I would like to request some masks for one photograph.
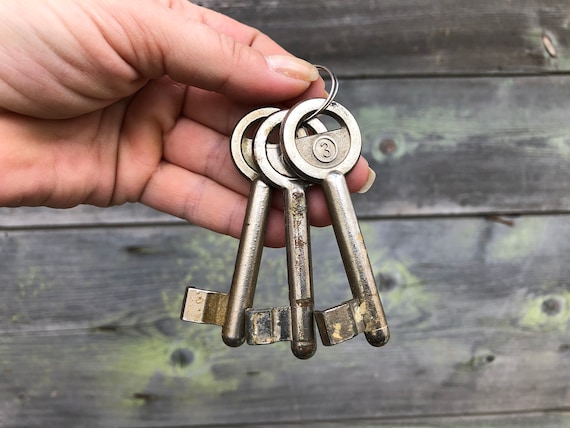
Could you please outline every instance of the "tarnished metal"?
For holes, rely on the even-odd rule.
[[[247,178],[252,180],[240,242],[238,249],[233,277],[229,293],[214,292],[193,287],[188,287],[184,298],[181,318],[186,321],[218,325],[222,326],[222,337],[227,346],[240,346],[244,341],[244,313],[245,309],[252,306],[262,253],[266,226],[270,207],[272,190],[265,182],[261,181],[253,162],[252,149],[252,140],[247,135],[248,131],[262,120],[279,109],[269,107],[253,111],[240,120],[233,132],[230,141],[231,154],[237,169]]]
[[[360,304],[357,299],[353,299],[339,305],[323,311],[315,311],[315,317],[324,346],[332,346],[352,338],[365,331],[365,326],[362,314],[360,310]]]
[[[240,120],[233,132],[230,142],[232,158],[239,171],[252,182],[241,235],[230,289],[228,306],[225,316],[226,320],[222,329],[222,340],[229,346],[238,347],[245,341],[244,309],[252,307],[263,249],[268,216],[270,209],[272,190],[265,182],[261,180],[253,159],[252,139],[247,136],[248,132],[262,120],[279,110],[270,107],[255,110]]]
[[[268,216],[270,208],[272,189],[260,175],[253,159],[253,141],[247,136],[258,123],[279,110],[269,107],[256,110],[242,118],[234,130],[230,143],[232,157],[236,166],[241,173],[252,182],[230,289],[229,293],[225,293],[203,290],[193,287],[188,287],[183,305],[182,319],[190,322],[213,324],[222,326],[222,338],[227,345],[236,347],[241,345],[247,337],[249,344],[257,344],[268,343],[262,336],[257,336],[249,331],[262,331],[261,328],[246,331],[245,326],[246,309],[252,308],[264,242]],[[305,345],[306,327],[300,327],[294,341],[299,358],[308,358],[311,354]],[[326,130],[325,125],[317,119],[313,119],[296,131],[297,136],[305,136]],[[271,165],[284,174],[288,171],[281,158],[279,144],[271,144],[269,151]],[[294,319],[304,326],[310,321],[312,338],[314,335],[312,302],[309,311],[294,309]],[[311,293],[307,294],[302,286],[297,286],[299,299],[299,305],[306,305],[303,299],[312,301]],[[287,319],[280,317],[289,325],[284,327],[283,331],[291,331],[291,314]],[[295,227],[303,227],[302,221],[299,225],[295,219]],[[285,339],[278,340],[292,340],[292,333]],[[297,283],[291,275],[291,281]],[[304,198],[304,187],[301,196]],[[282,308],[279,313],[286,311]]]
[[[246,327],[248,344],[253,345],[263,345],[275,343],[281,341],[293,341],[291,315],[291,307],[275,307],[273,308],[260,310],[254,309],[248,309],[246,312]]]
[[[328,98],[302,101],[288,111],[270,107],[255,110],[244,117],[235,128],[230,141],[232,158],[239,171],[252,182],[229,294],[187,287],[181,316],[184,320],[222,326],[223,341],[230,346],[239,346],[245,341],[252,345],[270,344],[281,341],[290,341],[294,355],[302,359],[310,358],[316,351],[315,319],[323,342],[327,346],[333,346],[364,332],[369,343],[375,346],[383,346],[389,340],[389,331],[371,265],[344,176],[356,165],[361,153],[361,134],[355,119],[344,107],[334,101],[339,81],[326,67],[316,66],[331,75],[332,87]],[[320,184],[323,190],[353,299],[323,311],[314,311],[314,304],[308,212],[306,189],[313,184]],[[252,309],[272,196],[272,186],[283,191],[289,294],[289,306],[260,309]],[[316,117],[329,116],[341,126],[330,130]],[[272,141],[276,128],[280,128],[279,142]]]
[[[305,359],[311,357],[316,352],[316,341],[314,335],[312,273],[309,230],[305,190],[307,183],[291,173],[283,161],[279,144],[269,142],[269,136],[273,130],[279,126],[287,111],[280,111],[270,116],[259,126],[254,139],[254,158],[261,174],[271,184],[282,189],[284,197],[284,208],[286,228],[286,249],[288,269],[289,297],[291,309],[291,345],[292,351],[297,358]],[[253,328],[252,331],[261,331],[261,328]],[[254,335],[252,341],[257,342]]]
[[[231,151],[234,162],[243,175],[252,180],[252,187],[250,192],[246,214],[243,225],[229,296],[229,301],[226,316],[226,321],[222,329],[222,336],[225,343],[230,346],[238,346],[243,343],[245,336],[245,309],[252,308],[264,242],[267,220],[270,209],[272,191],[259,172],[253,157],[253,142],[247,135],[253,126],[259,125],[259,121],[267,119],[271,114],[278,112],[277,108],[262,108],[248,114],[237,125],[232,135],[231,142]],[[305,136],[312,132],[321,132],[327,128],[319,120],[314,119],[298,129],[296,135]],[[272,165],[280,163],[280,153],[272,153]],[[256,339],[250,338],[247,343],[253,344]],[[278,150],[279,144],[271,144]]]
[[[225,321],[225,317],[228,301],[228,294],[200,289],[193,287],[187,287],[183,302],[182,308],[181,319],[185,321],[208,324],[219,325],[223,325]]]
[[[317,312],[319,330],[324,344],[335,344],[351,338],[360,331],[352,325],[354,316],[360,314],[364,324],[364,332],[369,343],[374,346],[383,346],[389,340],[389,330],[364,241],[352,203],[344,175],[354,167],[360,155],[361,149],[361,134],[355,119],[343,106],[333,101],[322,113],[336,120],[341,126],[340,130],[301,138],[297,137],[296,130],[307,116],[321,107],[322,100],[310,99],[299,103],[288,112],[281,127],[280,139],[285,159],[297,174],[313,182],[320,183],[324,191],[334,230],[352,294],[358,305],[357,313],[353,302],[340,305],[340,309]],[[324,141],[324,147],[314,147],[319,141]]]

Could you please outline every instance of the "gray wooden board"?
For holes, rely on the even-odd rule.
[[[94,226],[115,225],[161,223],[182,222],[182,220],[157,211],[137,203],[128,203],[123,205],[104,208],[86,205],[82,205],[68,209],[57,209],[46,207],[24,207],[12,208],[0,207],[0,229],[13,228],[23,228],[30,229],[34,228],[53,227],[83,226],[90,225]]]
[[[298,56],[329,66],[339,75],[356,77],[385,75],[474,74],[568,72],[570,68],[570,3],[558,0],[534,0],[506,1],[487,0],[469,1],[364,0],[347,2],[343,0],[279,0],[268,2],[253,0],[232,1],[224,0],[204,0],[200,3],[260,29]]]
[[[353,196],[357,212],[363,218],[406,216],[468,215],[494,213],[570,212],[570,122],[568,116],[570,109],[570,76],[549,76],[551,77],[362,80],[342,81],[338,98],[356,117],[363,135],[363,152],[378,175],[377,182],[368,194]],[[0,227],[4,228],[49,225],[62,226],[72,224],[122,224],[134,222],[172,222],[176,219],[136,205],[128,205],[107,210],[91,207],[81,207],[71,210],[29,209],[0,209]]]
[[[160,427],[286,423],[291,426],[311,422],[385,421],[397,426],[429,426],[442,417],[487,416],[492,422],[480,426],[509,426],[502,415],[511,414],[552,425],[558,420],[568,423],[567,413],[536,415],[544,411],[570,412],[570,265],[566,261],[570,248],[570,216],[532,216],[515,219],[512,227],[482,219],[455,219],[368,221],[361,223],[392,330],[392,340],[384,349],[371,348],[361,336],[333,348],[320,347],[314,359],[299,362],[291,355],[287,344],[233,349],[222,345],[219,327],[183,323],[177,319],[185,284],[227,291],[237,242],[191,226],[92,228],[3,231],[0,236],[0,421],[6,427],[85,426]],[[331,231],[327,228],[313,231],[315,294],[318,309],[333,305],[350,296]],[[281,305],[287,302],[285,255],[282,250],[267,250],[264,255],[255,307]]]

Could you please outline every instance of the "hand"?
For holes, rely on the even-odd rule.
[[[32,206],[69,207],[81,204],[108,206],[131,202],[139,202],[218,232],[239,237],[245,212],[249,183],[233,166],[229,152],[229,135],[240,118],[256,106],[289,103],[296,99],[323,95],[324,85],[313,66],[289,55],[281,47],[257,30],[183,0],[140,0],[136,2],[106,0],[54,0],[32,1],[6,0],[0,3],[0,182],[0,206]],[[269,221],[266,245],[277,246],[284,245],[283,215],[280,209],[280,198],[276,198]],[[309,198],[312,224],[325,225],[330,222],[321,191],[313,191]],[[369,176],[366,162],[362,159],[349,176],[349,186],[354,191],[363,186]]]

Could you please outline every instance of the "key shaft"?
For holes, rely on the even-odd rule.
[[[314,311],[324,344],[335,344],[351,338],[360,333],[362,324],[368,342],[374,346],[382,346],[389,340],[389,332],[374,276],[357,218],[346,182],[345,176],[357,163],[361,150],[361,134],[355,119],[342,105],[333,102],[321,112],[333,118],[341,125],[340,129],[301,138],[296,137],[296,128],[302,124],[304,119],[322,107],[322,99],[310,99],[298,103],[287,114],[281,127],[280,138],[284,157],[291,168],[299,175],[322,186],[349,284],[355,301],[346,302],[334,310]],[[362,318],[363,324],[354,321]]]
[[[272,189],[261,179],[253,159],[253,142],[248,133],[255,130],[261,121],[278,111],[278,108],[267,107],[255,110],[242,118],[235,127],[230,140],[230,149],[234,163],[240,172],[247,178],[252,181],[236,258],[225,319],[222,329],[222,339],[226,345],[234,347],[240,346],[245,340],[245,309],[252,308],[263,250],[265,234],[271,201]]]
[[[245,334],[245,310],[253,306],[253,302],[263,249],[268,217],[270,210],[272,190],[265,182],[258,178],[253,181],[249,196],[245,218],[240,239],[230,291],[225,319],[222,330],[222,337],[225,344],[234,347],[240,346],[244,342]]]
[[[269,142],[269,137],[273,130],[279,126],[288,111],[280,111],[269,116],[259,127],[254,140],[254,158],[261,174],[272,185],[278,187],[283,190],[287,246],[286,250],[287,258],[290,309],[291,349],[295,356],[301,359],[309,358],[316,352],[316,343],[314,335],[312,273],[309,230],[305,189],[308,184],[292,174],[283,161],[279,144]]]
[[[325,192],[327,204],[331,218],[334,232],[339,245],[339,249],[351,291],[354,297],[358,299],[360,304],[359,310],[362,315],[365,326],[365,335],[369,343],[374,346],[382,346],[389,340],[389,332],[387,323],[365,244],[356,214],[354,210],[344,175],[337,172],[331,172],[322,182],[323,191]]]

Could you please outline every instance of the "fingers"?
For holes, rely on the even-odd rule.
[[[166,78],[151,81],[132,98],[126,111],[122,125],[121,133],[117,146],[115,183],[111,200],[111,204],[120,204],[128,201],[133,202],[138,200],[141,194],[154,173],[163,155],[165,136],[169,134],[176,125],[184,99],[185,87]]]
[[[125,9],[123,14],[109,13],[124,31],[117,31],[116,26],[101,21],[101,31],[120,56],[147,78],[154,78],[167,74],[176,81],[221,93],[234,99],[253,104],[260,104],[285,100],[300,96],[318,77],[318,71],[309,63],[288,55],[281,55],[283,51],[257,30],[227,18],[223,19],[205,10],[191,18],[174,10],[149,2],[124,2],[120,5]],[[223,26],[224,32],[216,30]],[[280,53],[275,57],[274,52]]]
[[[152,177],[141,196],[140,202],[160,211],[185,219],[198,226],[237,238],[240,237],[249,196],[234,191],[210,178],[170,163],[163,161]],[[285,245],[285,224],[282,210],[274,207],[270,210],[264,245],[271,247],[281,247]],[[322,192],[318,187],[309,193],[309,213],[313,225],[324,226],[330,224],[328,213]],[[313,222],[314,207],[320,210],[320,217],[317,222]],[[280,192],[276,191],[279,200]]]
[[[215,130],[225,135],[230,135],[238,121],[245,115],[260,105],[255,106],[237,103],[220,94],[194,87],[188,87],[185,102],[182,112],[183,116],[189,118]],[[303,95],[303,97],[323,97],[326,95],[324,91],[324,82],[319,78]],[[279,105],[279,107],[289,108],[295,103],[295,99],[283,105]]]
[[[204,176],[166,162],[162,162],[143,192],[140,201],[145,204],[156,209],[187,220],[194,224],[216,232],[239,238],[242,229],[248,198]],[[285,243],[283,212],[273,208],[270,213],[267,228],[265,245],[273,247],[282,247]]]

